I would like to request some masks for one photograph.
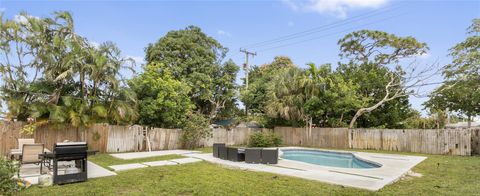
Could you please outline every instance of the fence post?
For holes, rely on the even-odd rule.
[[[352,141],[353,139],[353,129],[350,129],[349,127],[348,131],[347,135],[348,133],[348,145],[351,150],[353,147]]]

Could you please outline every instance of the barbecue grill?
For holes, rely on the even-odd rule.
[[[86,142],[70,142],[66,143],[56,143],[52,153],[45,153],[41,155],[44,159],[52,160],[53,174],[53,184],[62,184],[78,182],[82,182],[87,180],[87,156],[96,153],[96,151],[88,151],[88,147]],[[66,168],[64,174],[59,174],[58,167],[58,163],[61,161],[74,161],[75,168],[73,173]]]

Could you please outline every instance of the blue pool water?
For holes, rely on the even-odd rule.
[[[353,154],[349,153],[340,153],[324,151],[314,150],[295,150],[282,150],[283,154],[280,158],[291,160],[304,162],[314,164],[325,166],[335,167],[350,168],[377,168],[381,166],[373,163],[372,163],[356,158]]]

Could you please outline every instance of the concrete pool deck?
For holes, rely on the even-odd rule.
[[[121,153],[109,154],[112,156],[121,159],[125,160],[134,159],[145,158],[158,156],[173,155],[173,154],[182,155],[193,153],[199,153],[199,151],[179,150],[163,150],[159,151],[141,152],[135,152]]]
[[[318,181],[333,184],[376,191],[389,184],[394,182],[404,175],[416,165],[426,159],[426,157],[418,156],[412,156],[389,154],[358,152],[335,150],[328,150],[311,148],[297,147],[283,147],[279,149],[302,149],[352,153],[358,158],[374,162],[383,165],[379,168],[359,169],[322,166],[298,161],[280,159],[278,164],[273,165],[255,164],[249,164],[242,162],[233,162],[213,157],[211,153],[205,154],[188,154],[187,156],[198,158],[206,161],[231,167],[256,171],[266,172]]]

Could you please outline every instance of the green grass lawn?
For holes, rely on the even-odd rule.
[[[171,159],[184,158],[184,156],[178,155],[169,155],[150,157],[146,158],[134,159],[127,160],[119,159],[104,153],[100,153],[93,156],[89,156],[88,159],[93,162],[105,168],[110,169],[108,166],[123,164],[136,163],[147,162],[154,161],[167,160]]]
[[[212,153],[213,152],[213,148],[211,147],[206,147],[202,148],[198,148],[194,150],[197,151],[201,151],[203,153]]]
[[[221,166],[205,162],[181,165],[155,167],[119,172],[117,176],[94,179],[90,179],[86,182],[44,188],[32,187],[20,193],[22,195],[114,195],[118,194],[133,195],[472,195],[479,194],[480,182],[480,156],[470,157],[431,155],[408,153],[399,153],[402,154],[428,156],[426,160],[415,167],[413,171],[424,175],[419,178],[408,178],[387,186],[377,192],[372,192],[360,189],[350,188],[297,178],[283,176],[267,173],[246,171],[226,168]],[[382,151],[369,151],[371,152],[394,153]]]

